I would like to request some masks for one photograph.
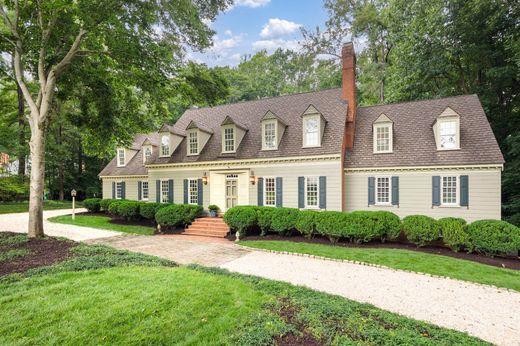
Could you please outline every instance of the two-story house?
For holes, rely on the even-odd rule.
[[[399,215],[422,214],[436,217],[457,216],[470,220],[501,217],[501,172],[504,161],[478,97],[474,95],[356,108],[355,71],[355,55],[351,42],[342,48],[343,64],[341,88],[276,97],[211,107],[188,109],[173,126],[165,124],[155,133],[137,135],[131,148],[117,148],[116,156],[99,175],[103,182],[103,197],[178,203],[200,204],[205,208],[214,203],[224,211],[236,205],[258,205],[323,210],[349,211],[356,210],[389,210]]]

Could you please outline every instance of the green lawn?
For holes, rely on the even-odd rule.
[[[154,226],[129,225],[122,225],[118,224],[110,223],[111,218],[107,216],[87,215],[76,215],[75,219],[73,222],[71,215],[64,215],[47,219],[50,221],[57,223],[68,224],[80,226],[89,227],[100,229],[145,235],[150,235],[154,234]]]
[[[308,254],[337,259],[353,260],[382,265],[393,268],[446,276],[457,279],[509,288],[520,291],[520,271],[500,268],[474,262],[438,255],[399,249],[367,248],[350,248],[328,245],[292,242],[288,241],[263,241],[243,241],[239,244],[249,247]]]
[[[13,213],[18,213],[27,212],[29,207],[29,202],[0,202],[0,214]],[[48,210],[67,209],[72,208],[72,202],[68,201],[60,201],[48,200],[44,202],[44,210]],[[78,207],[82,206],[81,205],[80,201],[75,205]]]

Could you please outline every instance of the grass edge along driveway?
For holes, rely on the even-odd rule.
[[[110,222],[111,218],[109,216],[95,215],[82,215],[80,214],[75,216],[75,220],[72,220],[71,215],[64,215],[53,217],[48,219],[49,222],[78,226],[83,227],[88,227],[105,230],[136,234],[145,235],[153,235],[155,230],[154,226],[133,225],[129,225],[113,223]]]
[[[29,202],[0,202],[0,214],[21,213],[28,212],[29,206]],[[72,209],[72,201],[67,201],[47,200],[43,202],[43,210],[49,210]],[[76,202],[76,207],[79,208],[82,206],[81,202]]]
[[[320,256],[335,259],[358,261],[385,266],[396,269],[419,272],[448,277],[459,280],[496,286],[520,291],[520,271],[509,269],[501,268],[446,256],[401,249],[377,248],[350,248],[330,245],[285,241],[254,240],[256,241],[242,241],[238,244],[252,248],[282,251]]]

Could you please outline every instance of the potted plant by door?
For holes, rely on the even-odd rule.
[[[216,205],[209,205],[208,208],[210,217],[216,217],[218,212],[220,211],[220,208]]]

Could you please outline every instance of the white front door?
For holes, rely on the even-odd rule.
[[[236,174],[227,174],[225,180],[225,206],[226,210],[233,207],[237,205],[238,199],[238,175]]]

